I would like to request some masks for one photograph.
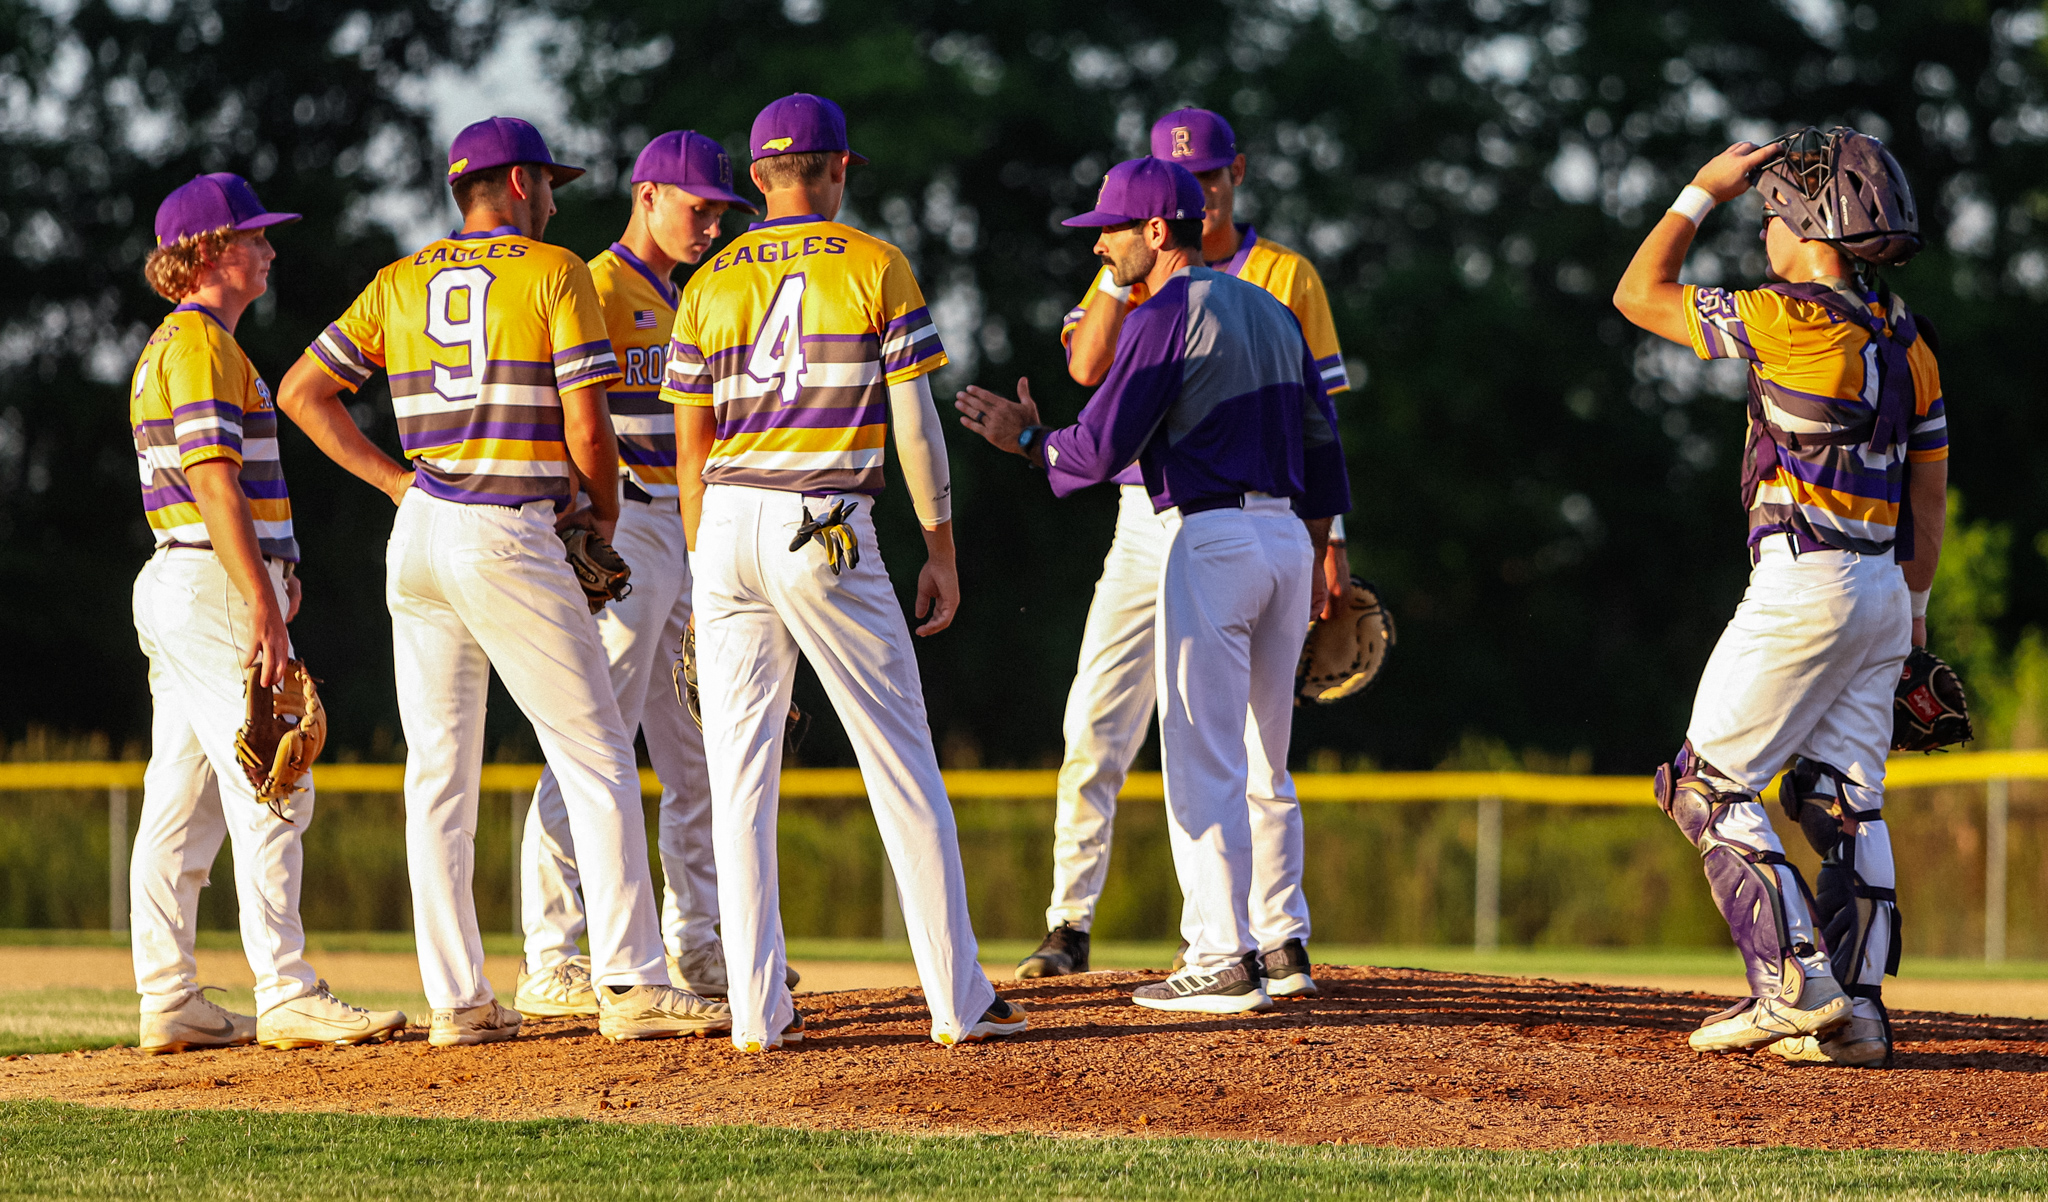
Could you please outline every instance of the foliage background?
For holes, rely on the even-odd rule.
[[[1678,742],[1697,673],[1745,578],[1735,486],[1740,370],[1705,367],[1623,325],[1606,296],[1637,239],[1699,162],[1732,140],[1842,121],[1887,138],[1916,182],[1930,245],[1893,283],[1941,327],[1958,491],[1970,501],[1934,624],[1990,708],[1993,742],[2037,740],[2047,568],[2035,546],[2048,521],[2048,475],[2035,470],[2048,266],[2042,11],[1962,0],[1595,2],[1584,0],[1116,0],[1088,5],[948,0],[619,1],[513,8],[483,0],[317,5],[300,0],[0,0],[0,360],[0,620],[9,634],[0,734],[18,743],[37,724],[143,752],[149,704],[128,618],[127,585],[147,553],[121,399],[135,351],[163,310],[138,273],[156,199],[196,170],[236,169],[306,222],[279,233],[274,289],[242,327],[241,340],[271,380],[389,257],[452,219],[438,183],[435,108],[516,30],[536,40],[538,69],[501,103],[534,116],[592,175],[565,193],[551,237],[588,255],[617,233],[630,159],[650,133],[687,125],[720,137],[743,163],[744,131],[761,103],[798,88],[835,96],[871,166],[855,172],[850,216],[911,253],[955,360],[940,387],[1032,376],[1056,414],[1085,399],[1062,378],[1055,323],[1090,273],[1086,243],[1055,222],[1086,203],[1106,165],[1141,149],[1150,118],[1183,102],[1226,112],[1252,160],[1243,216],[1314,258],[1328,285],[1357,390],[1340,404],[1359,508],[1350,520],[1355,565],[1391,596],[1403,637],[1384,683],[1359,703],[1301,714],[1296,761],[1313,766],[1425,767],[1485,754],[1535,766],[1644,771]],[[962,438],[953,447],[966,607],[956,629],[920,647],[936,738],[953,765],[1056,762],[1060,709],[1114,506],[1108,491],[1058,504],[1021,464]],[[341,753],[380,760],[398,755],[380,555],[389,507],[287,430],[284,452],[305,551],[308,599],[294,636],[325,677]],[[1761,277],[1752,203],[1710,217],[1689,277],[1736,284]],[[902,498],[883,499],[884,543],[907,590],[916,542]],[[531,733],[501,697],[490,729],[498,756],[531,756]],[[355,411],[373,437],[393,437],[388,396],[369,388]],[[804,750],[812,763],[849,762],[829,721]]]

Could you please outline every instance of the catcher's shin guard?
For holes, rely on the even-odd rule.
[[[1832,967],[1844,992],[1859,1003],[1859,1014],[1867,1003],[1888,1026],[1881,995],[1883,977],[1897,973],[1901,947],[1901,925],[1888,829],[1883,820],[1881,790],[1856,783],[1835,767],[1798,756],[1781,783],[1780,801],[1786,813],[1797,822],[1823,860],[1816,882],[1815,911]]]
[[[1768,847],[1739,821],[1731,821],[1735,807],[1758,806],[1755,818],[1767,828],[1757,797],[1719,774],[1686,743],[1674,761],[1659,768],[1654,781],[1658,804],[1700,852],[1710,890],[1744,962],[1753,997],[1799,999],[1809,974],[1829,972],[1828,960],[1814,929],[1813,906],[1804,879],[1782,853]]]

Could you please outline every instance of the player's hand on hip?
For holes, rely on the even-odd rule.
[[[302,598],[302,586],[299,578],[295,573],[285,579],[287,603],[284,620],[287,624],[294,621],[300,609]]]
[[[981,435],[993,446],[1012,453],[1021,453],[1017,438],[1026,427],[1039,424],[1038,410],[1031,396],[1027,377],[1018,380],[1019,401],[1012,401],[988,390],[972,385],[956,395],[956,410],[962,414],[960,421],[962,426]]]
[[[1779,156],[1783,147],[1775,141],[1760,147],[1743,140],[1734,144],[1703,166],[1691,183],[1711,193],[1720,204],[1737,198],[1750,189],[1749,173]]]
[[[960,592],[956,566],[951,560],[934,557],[926,560],[918,579],[915,616],[924,621],[914,630],[918,636],[929,636],[940,632],[951,626],[960,604]]]
[[[384,490],[395,505],[402,503],[406,492],[413,487],[415,480],[415,471],[403,470],[397,473],[386,483]]]

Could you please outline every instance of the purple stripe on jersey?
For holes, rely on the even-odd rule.
[[[274,500],[289,500],[286,483],[282,477],[270,478],[253,478],[245,473],[241,480],[242,489],[245,495],[251,499]]]
[[[547,443],[563,442],[563,426],[559,423],[543,423],[497,421],[493,422],[473,422],[454,430],[407,430],[401,422],[400,443],[408,453],[426,448],[455,445],[482,439],[493,439]]]
[[[1256,232],[1249,223],[1237,223],[1237,229],[1241,238],[1240,246],[1235,254],[1223,264],[1211,265],[1214,269],[1234,277],[1239,277],[1258,238]]]
[[[221,447],[232,451],[239,457],[243,452],[243,440],[238,432],[217,427],[210,427],[198,433],[188,434],[179,438],[178,449],[181,457],[212,447]]]
[[[706,361],[703,352],[695,345],[676,340],[671,342],[668,360],[672,367],[679,364],[702,364]]]
[[[338,325],[330,324],[322,335],[337,344],[339,349],[349,355],[357,364],[367,364],[371,362],[369,358],[346,334]]]
[[[370,371],[356,365],[343,361],[330,352],[321,341],[316,341],[307,348],[310,353],[339,378],[359,386],[369,378]]]
[[[921,306],[888,321],[882,332],[882,338],[886,341],[902,337],[931,323],[928,307]]]
[[[215,399],[207,399],[176,406],[173,410],[173,421],[180,424],[210,415],[219,421],[240,426],[243,412],[239,406],[226,401]]]
[[[1878,472],[1861,469],[1855,448],[1834,449],[1826,463],[1816,463],[1798,455],[1780,454],[1778,462],[1779,470],[1816,487],[1874,500],[1897,502],[1903,498],[1903,474],[1897,470]]]
[[[608,360],[583,371],[564,374],[557,379],[557,388],[564,391],[589,386],[596,383],[622,378],[622,374],[617,367],[615,361]]]
[[[634,438],[620,437],[621,458],[624,462],[636,466],[674,468],[678,462],[673,438],[665,439],[665,446]]]
[[[608,249],[646,279],[671,309],[676,308],[680,292],[671,281],[659,277],[627,247],[615,241]]]
[[[559,507],[570,498],[570,485],[567,477],[499,477],[480,475],[449,476],[423,461],[416,461],[415,487],[436,498],[463,504],[486,504],[515,507],[537,500],[553,500]]]
[[[578,359],[602,355],[607,358],[614,357],[610,341],[606,340],[580,345],[555,351],[552,357],[554,364],[558,365]]]
[[[1315,360],[1315,364],[1319,371],[1326,374],[1330,369],[1343,366],[1343,358],[1341,353]]]
[[[175,504],[194,502],[195,498],[189,486],[181,477],[170,483],[163,483],[153,488],[147,487],[141,491],[146,511],[154,512]],[[160,472],[159,479],[164,475]]]
[[[815,429],[855,429],[884,422],[887,416],[887,404],[883,403],[843,408],[837,407],[825,408],[797,406],[757,412],[718,423],[716,436],[720,441],[740,434],[755,433],[778,429],[800,428]]]

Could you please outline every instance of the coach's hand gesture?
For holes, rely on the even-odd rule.
[[[1020,400],[1014,402],[978,386],[971,386],[956,395],[956,409],[963,415],[960,420],[963,426],[981,435],[999,449],[1020,455],[1025,452],[1019,444],[1019,436],[1025,428],[1039,424],[1038,410],[1030,394],[1028,378],[1020,378],[1017,385]]]

